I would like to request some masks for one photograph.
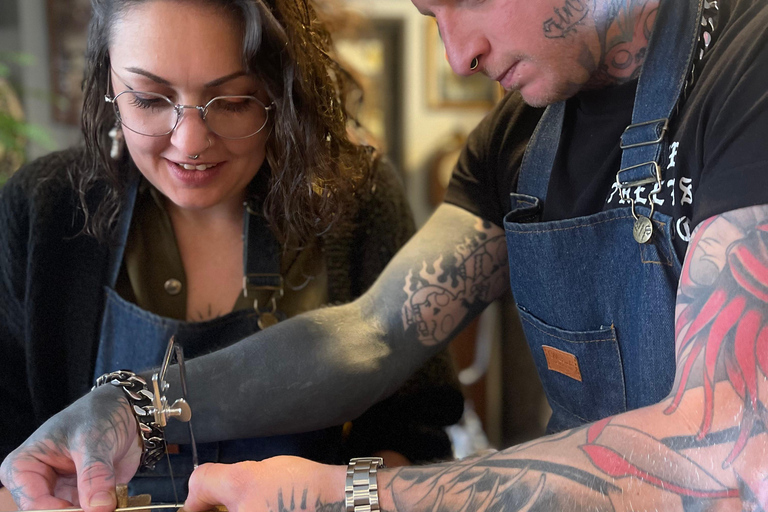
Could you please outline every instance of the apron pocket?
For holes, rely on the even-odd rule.
[[[553,432],[575,427],[626,411],[626,399],[623,370],[616,333],[613,326],[587,331],[569,331],[548,325],[533,315],[522,306],[518,306],[523,327],[546,394],[553,411],[548,430]]]

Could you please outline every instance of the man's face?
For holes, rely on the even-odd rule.
[[[597,68],[596,56],[600,55],[599,42],[594,31],[594,16],[595,0],[411,0],[421,13],[436,18],[446,49],[449,62],[455,72],[464,76],[478,71],[497,81],[507,90],[519,90],[527,104],[543,106],[571,97],[584,86]],[[473,58],[478,58],[477,70],[470,69]]]

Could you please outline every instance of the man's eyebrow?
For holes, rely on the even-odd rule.
[[[133,67],[129,67],[125,69],[130,72],[144,76],[161,85],[171,86],[171,83],[167,80],[141,68]],[[209,82],[204,85],[205,88],[210,88],[219,86],[238,77],[246,75],[245,71],[238,71],[233,73]]]

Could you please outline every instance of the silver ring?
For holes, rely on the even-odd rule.
[[[195,155],[188,155],[188,158],[192,160],[198,160],[201,154],[202,153],[199,153]],[[210,139],[210,137],[207,138],[208,144],[208,148],[207,146],[206,150],[210,148],[212,144],[212,142]]]
[[[470,66],[470,70],[474,71],[475,70],[476,70],[479,65],[479,60],[476,56],[471,62]]]

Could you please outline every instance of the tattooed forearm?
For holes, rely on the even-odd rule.
[[[396,473],[384,490],[392,495],[396,510],[429,511],[437,510],[450,511],[472,510],[477,511],[502,510],[508,511],[559,510],[580,511],[611,510],[609,494],[621,490],[604,478],[576,467],[553,461],[534,458],[525,458],[523,453],[501,452],[444,465],[403,468]]]
[[[475,235],[457,247],[453,255],[440,258],[433,262],[423,262],[421,269],[417,271],[411,270],[406,277],[404,290],[408,298],[402,309],[403,326],[407,330],[412,327],[416,329],[419,340],[426,345],[433,345],[448,339],[473,308],[480,309],[493,300],[507,284],[507,268],[505,239],[503,235],[489,235],[491,224],[478,221]]]
[[[693,457],[686,455],[683,451],[695,449],[689,443],[682,443],[683,437],[659,439],[641,430],[608,419],[589,426],[489,455],[436,466],[403,468],[394,475],[384,489],[391,496],[397,510],[433,511],[494,510],[525,511],[542,510],[596,511],[641,510],[709,510],[746,496],[742,491],[723,482],[722,477],[709,471]],[[735,436],[730,432],[720,436],[720,444],[732,443]]]

